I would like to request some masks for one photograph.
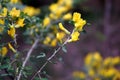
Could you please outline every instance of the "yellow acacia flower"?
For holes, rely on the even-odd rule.
[[[50,43],[51,39],[51,38],[47,36],[43,42],[46,46],[47,45]]]
[[[83,26],[86,24],[86,20],[84,20],[81,18],[81,14],[76,12],[74,13],[73,14],[73,19],[72,19],[74,22],[75,30],[82,31]]]
[[[75,22],[79,20],[81,16],[81,14],[77,12],[74,12],[73,15],[73,19],[71,19]]]
[[[113,78],[113,80],[120,80],[120,72],[119,70]]]
[[[77,31],[73,32],[71,35],[71,39],[67,42],[73,42],[79,40],[79,35],[81,34]]]
[[[117,72],[118,71],[114,68],[112,67],[110,68],[101,70],[100,73],[100,75],[104,76],[105,78],[109,78],[114,76]]]
[[[50,24],[50,18],[49,17],[45,17],[45,19],[43,21],[43,26],[45,27]]]
[[[102,58],[99,52],[93,52],[95,53],[90,53],[86,56],[84,61],[86,62],[84,62],[86,67],[90,67],[95,68],[93,67],[98,68],[100,67],[102,62]]]
[[[95,75],[95,71],[92,69],[91,68],[88,72],[88,75],[92,77]]]
[[[63,38],[64,38],[66,34],[63,32],[59,32],[56,34],[56,38],[61,42]]]
[[[4,20],[2,19],[0,19],[0,24],[4,25]]]
[[[10,0],[10,2],[15,4],[16,3],[20,0]]]
[[[49,8],[51,12],[56,12],[57,9],[59,5],[54,3],[50,5]]]
[[[20,27],[18,26],[23,27],[25,25],[24,22],[25,19],[23,18],[24,19],[19,18],[17,22],[17,26],[15,27]]]
[[[68,13],[64,15],[63,18],[65,20],[70,20],[72,18],[72,14],[70,13]]]
[[[59,28],[63,31],[68,34],[70,34],[70,32],[66,29],[64,27],[62,24],[63,23],[59,23]]]
[[[63,7],[59,7],[56,12],[54,12],[57,17],[60,18],[63,13],[66,12],[67,12],[67,11],[66,7],[62,6]]]
[[[57,44],[57,39],[53,39],[50,44],[50,46],[55,47]]]
[[[7,47],[2,47],[1,51],[0,51],[2,56],[4,57],[7,53],[8,51]]]
[[[11,9],[13,10],[10,11],[10,15],[13,17],[19,17],[20,15],[20,10],[17,10],[15,7]]]
[[[86,21],[82,19],[80,19],[76,22],[75,22],[74,26],[75,24],[75,29],[81,31],[83,30],[83,27],[86,23]]]
[[[14,48],[10,43],[8,43],[8,47],[15,53],[17,52]]]
[[[120,57],[118,56],[116,57],[114,57],[112,61],[112,64],[115,65],[120,64]]]
[[[14,27],[11,25],[10,28],[10,30],[8,30],[8,35],[12,37],[13,39],[15,36],[15,32],[16,32]]]
[[[1,16],[6,17],[7,15],[7,13],[8,9],[4,7],[2,11]]]
[[[77,78],[81,79],[85,79],[86,77],[85,73],[80,71],[74,71],[72,75],[74,76],[72,77],[79,79]]]
[[[55,20],[59,18],[53,13],[50,13],[49,15],[50,19],[51,19]]]
[[[23,12],[28,14],[30,16],[36,15],[40,14],[40,9],[39,8],[35,8],[31,6],[26,6],[23,10]]]
[[[113,65],[112,63],[113,59],[112,57],[108,57],[104,60],[103,65],[105,67],[110,66],[114,66]]]

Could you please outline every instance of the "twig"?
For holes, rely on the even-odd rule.
[[[31,80],[33,80],[37,74],[39,74],[43,69],[50,61],[54,56],[55,58],[55,56],[60,50],[63,46],[67,44],[69,39],[71,38],[69,36],[66,41],[57,49],[54,51],[54,52],[47,60],[43,65],[34,75]]]
[[[22,67],[18,75],[17,80],[20,80],[22,73],[23,70],[28,60],[29,59],[32,52],[37,45],[39,41],[39,39],[36,39],[34,43],[31,48],[30,48],[24,61],[22,65]]]

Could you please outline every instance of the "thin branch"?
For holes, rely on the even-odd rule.
[[[39,41],[39,39],[36,39],[34,43],[31,48],[30,48],[24,61],[22,65],[22,67],[18,75],[17,80],[20,80],[22,73],[23,70],[26,64],[30,57],[30,56],[34,49],[37,45]]]
[[[69,36],[67,39],[59,48],[55,50],[53,54],[51,55],[43,65],[34,75],[31,80],[33,80],[37,74],[39,74],[43,69],[51,60],[51,59],[55,57],[58,52],[60,51],[63,46],[67,44],[69,39],[71,38]]]

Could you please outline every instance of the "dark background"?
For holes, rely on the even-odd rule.
[[[65,54],[61,51],[60,53],[63,58],[63,62],[57,62],[57,64],[51,65],[50,66],[52,67],[49,67],[50,72],[49,76],[50,76],[56,80],[71,80],[71,76],[72,72],[76,70],[80,70],[83,66],[84,61],[84,57],[86,56],[88,52],[93,52],[97,51],[101,53],[102,57],[105,58],[109,56],[120,56],[120,14],[120,10],[119,3],[120,5],[120,0],[82,0],[82,2],[78,3],[74,9],[71,11],[76,11],[81,13],[83,18],[87,20],[88,23],[90,23],[89,27],[88,25],[85,26],[86,34],[82,33],[81,32],[80,41],[73,43],[68,44],[67,47],[68,52]],[[58,1],[56,0],[22,0],[24,4],[30,5],[35,7],[39,7],[51,4],[52,3]]]

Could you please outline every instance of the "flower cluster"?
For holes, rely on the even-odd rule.
[[[85,70],[81,71],[77,71],[73,72],[73,76],[75,79],[76,80],[76,78],[79,80],[85,80],[89,78],[93,80],[119,80],[120,78],[120,71],[116,69],[118,68],[116,68],[119,64],[120,66],[120,58],[119,56],[115,57],[105,57],[107,58],[103,59],[99,52],[95,52],[93,53],[87,53],[89,54],[85,57],[84,62],[84,64]]]
[[[44,49],[48,49],[45,47],[49,47],[52,48],[57,46],[60,47],[58,50],[62,48],[66,44],[72,42],[78,41],[79,40],[80,32],[84,30],[83,29],[86,23],[86,20],[84,20],[81,18],[81,14],[77,12],[70,12],[70,11],[73,7],[74,0],[58,0],[57,2],[45,7],[35,8],[31,6],[28,6],[24,4],[22,4],[22,1],[18,0],[1,0],[0,3],[0,43],[1,41],[0,48],[0,71],[5,69],[6,70],[10,73],[10,75],[6,73],[5,76],[9,75],[10,77],[14,77],[15,75],[15,79],[18,78],[17,80],[19,80],[21,76],[27,77],[22,74],[26,63],[31,56],[32,51],[37,47],[39,47],[39,46]],[[32,46],[29,51],[28,49],[21,50],[24,46]],[[28,51],[27,56],[28,57],[22,59],[21,56],[25,54],[26,56],[26,51]],[[54,55],[54,57],[57,52],[55,50]],[[21,61],[24,59],[26,60],[23,62]],[[21,43],[22,43],[22,46],[18,44]],[[65,26],[67,24],[69,24],[69,26]],[[24,63],[23,64],[21,67],[21,63]],[[11,54],[11,53],[15,53],[16,54]],[[7,64],[7,67],[3,67],[6,66]],[[23,44],[22,42],[20,41],[23,41]],[[11,72],[9,72],[10,69]],[[71,22],[73,23],[68,23]],[[38,54],[38,56],[37,59],[39,56]]]

